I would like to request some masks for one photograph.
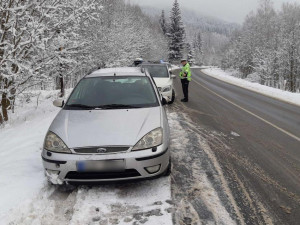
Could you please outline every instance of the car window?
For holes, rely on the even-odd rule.
[[[169,75],[168,71],[167,66],[163,66],[149,65],[143,65],[143,68],[147,69],[151,76],[155,78],[168,78],[169,76]]]
[[[86,78],[80,81],[79,83],[72,93],[66,105],[67,108],[76,108],[84,106],[88,109],[88,107],[95,108],[99,108],[111,105],[134,107],[153,107],[159,105],[155,91],[153,85],[148,77],[98,77],[94,78]]]

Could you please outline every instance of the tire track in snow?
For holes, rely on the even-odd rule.
[[[184,114],[179,114],[169,109],[169,121],[172,133],[171,143],[173,167],[172,176],[172,192],[173,198],[177,205],[177,210],[174,214],[173,220],[175,224],[243,224],[243,219],[227,185],[220,168],[216,166],[217,162],[210,153],[210,149],[205,145],[205,141],[201,135],[193,130],[192,123]],[[187,123],[189,120],[190,124]]]
[[[55,224],[64,225],[80,225],[99,224],[103,225],[118,224],[143,224],[172,225],[172,215],[173,207],[171,204],[170,179],[165,177],[154,180],[146,181],[139,181],[128,183],[111,184],[87,186],[78,186],[78,187],[67,185],[59,186],[46,184],[37,196],[31,201],[23,203],[11,213],[7,220],[9,225],[29,225],[33,224],[42,225],[51,225]]]
[[[233,167],[232,162],[227,159],[231,158],[234,159],[234,163],[240,164],[240,166],[264,181],[274,186],[278,186],[278,184],[254,163],[243,157],[235,153],[228,143],[233,138],[220,132],[216,132],[213,128],[205,126],[205,129],[190,119],[198,112],[190,112],[189,108],[183,107],[182,109],[182,105],[173,105],[170,111],[179,111],[187,113],[185,114],[181,114],[179,121],[182,126],[196,135],[198,135],[200,142],[199,144],[206,153],[208,157],[221,176],[220,175],[220,180],[223,185],[223,188],[229,199],[233,207],[235,212],[233,213],[237,219],[237,222],[241,224],[272,224],[276,223],[276,215],[271,215],[270,210],[259,197],[250,187],[246,178],[239,179],[240,171],[235,171]],[[294,199],[298,200],[295,196],[289,193]],[[214,186],[218,183],[213,182]]]
[[[171,197],[170,188],[170,182],[169,178],[164,177],[155,180],[134,182],[121,184],[115,184],[99,186],[94,186],[90,188],[86,187],[81,187],[78,192],[77,201],[74,207],[74,213],[70,224],[74,225],[93,224],[93,222],[97,224],[143,224],[172,225],[171,211],[172,207],[169,203]]]

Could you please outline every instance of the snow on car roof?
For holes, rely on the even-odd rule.
[[[115,76],[113,75],[120,76],[143,76],[147,75],[143,72],[142,71],[140,67],[122,67],[118,68],[108,68],[102,69],[95,71],[85,77],[92,77],[109,76]]]

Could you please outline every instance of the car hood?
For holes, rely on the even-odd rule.
[[[154,78],[155,84],[156,82],[157,87],[159,87],[159,88],[172,85],[172,79],[168,78]]]
[[[54,120],[49,129],[51,131],[58,135],[66,144],[70,148],[74,148],[98,146],[133,146],[146,134],[156,128],[161,126],[161,110],[159,106],[154,108],[131,109],[105,110],[61,110]]]

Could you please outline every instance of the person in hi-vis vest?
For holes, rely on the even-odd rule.
[[[182,59],[181,61],[182,67],[183,65],[182,70],[179,75],[181,80],[182,86],[184,97],[181,101],[184,102],[188,102],[189,97],[188,94],[189,82],[192,80],[191,75],[192,77],[190,66],[186,59]]]

